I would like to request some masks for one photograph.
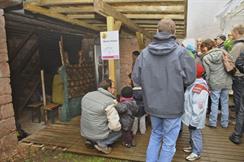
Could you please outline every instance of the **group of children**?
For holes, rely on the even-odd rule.
[[[182,122],[189,128],[190,140],[190,146],[183,149],[184,152],[191,153],[186,158],[187,160],[192,161],[199,159],[202,151],[202,138],[201,129],[204,128],[208,103],[209,90],[208,86],[206,82],[203,78],[204,70],[203,66],[200,64],[196,64],[196,70],[197,78],[193,84],[186,89],[185,94],[185,112],[182,118]],[[140,130],[143,135],[146,131],[145,118],[146,114],[144,110],[143,97],[143,93],[141,88],[139,87],[132,88],[127,86],[122,89],[120,95],[119,104],[116,105],[116,109],[120,116],[120,121],[122,125],[122,137],[123,145],[127,147],[135,146],[135,141],[134,136],[138,129],[138,125],[140,125]]]

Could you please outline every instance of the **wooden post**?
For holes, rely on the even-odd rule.
[[[41,78],[42,88],[43,102],[43,107],[44,121],[47,126],[48,121],[47,116],[47,110],[45,110],[46,104],[47,106],[46,99],[45,84],[44,76],[44,72],[45,71],[41,70]]]
[[[110,78],[113,82],[113,87],[116,87],[117,86],[116,81],[116,64],[115,60],[110,60],[108,61],[109,67],[109,80]],[[113,31],[115,26],[115,22],[113,17],[109,16],[107,18],[107,31]],[[116,94],[116,91],[115,92]]]
[[[61,61],[62,65],[64,65],[64,56],[63,43],[63,37],[62,35],[59,42],[59,46]]]

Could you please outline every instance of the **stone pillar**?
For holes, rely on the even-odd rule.
[[[15,122],[12,100],[10,81],[10,72],[8,62],[7,64],[8,58],[5,26],[4,13],[2,9],[0,9],[0,161],[5,161],[11,157],[16,153],[17,141],[16,129]]]
[[[121,88],[125,86],[130,85],[130,80],[128,76],[131,73],[132,69],[132,52],[139,49],[137,41],[138,40],[134,37],[130,37],[126,38],[121,38],[120,41],[120,82]]]

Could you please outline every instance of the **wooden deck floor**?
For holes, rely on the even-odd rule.
[[[84,142],[84,138],[80,137],[79,122],[79,116],[70,122],[65,124],[59,123],[50,126],[45,128],[23,140],[23,142],[28,143],[42,144],[48,147],[56,146],[62,148],[66,148],[68,152],[70,152],[94,156],[103,156],[112,158],[128,160],[135,161],[145,161],[145,154],[148,141],[150,134],[148,130],[146,135],[137,135],[136,138],[137,143],[137,147],[131,148],[126,148],[122,146],[120,142],[118,142],[113,146],[113,150],[111,154],[105,155],[100,153],[94,149],[89,149],[85,147]],[[228,137],[233,130],[233,126],[231,126],[227,129],[220,128],[214,129],[206,128],[203,130],[204,146],[204,150],[200,160],[197,162],[244,162],[244,143],[238,146],[233,144],[229,142]],[[177,143],[177,150],[176,154],[174,158],[174,162],[183,162],[186,155],[181,149],[188,144],[188,132],[185,128],[182,135],[179,139]]]

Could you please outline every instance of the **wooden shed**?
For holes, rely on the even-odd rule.
[[[117,87],[129,84],[130,80],[127,75],[131,72],[132,61],[132,57],[131,53],[135,50],[140,50],[144,48],[146,43],[150,41],[156,31],[158,21],[163,18],[170,18],[176,21],[177,27],[177,38],[184,38],[186,34],[186,24],[187,0],[28,0],[24,1],[18,0],[2,0],[0,3],[0,35],[0,100],[0,126],[1,130],[7,126],[9,128],[1,132],[0,137],[1,143],[6,147],[1,147],[0,152],[5,155],[0,157],[0,161],[9,157],[12,153],[11,149],[15,148],[17,143],[15,127],[16,122],[18,130],[19,124],[30,133],[34,132],[40,128],[43,128],[43,124],[38,121],[38,113],[34,108],[39,108],[37,102],[42,103],[42,86],[40,71],[44,70],[45,93],[47,97],[47,101],[52,102],[53,88],[53,79],[59,70],[61,66],[65,66],[66,85],[64,89],[66,95],[64,101],[66,105],[65,109],[60,108],[62,121],[68,121],[80,113],[78,109],[81,105],[73,103],[78,103],[83,95],[88,92],[96,89],[97,84],[96,79],[97,72],[96,59],[96,49],[100,47],[99,34],[102,31],[120,30],[120,61],[105,61],[102,65],[108,70],[108,74],[111,79],[116,80]]]
[[[143,135],[135,136],[138,141],[137,147],[127,149],[116,143],[113,152],[109,155],[102,154],[84,146],[85,139],[80,136],[78,102],[85,93],[96,89],[98,78],[106,74],[116,83],[117,88],[129,84],[130,80],[127,75],[131,72],[132,60],[131,53],[135,50],[141,50],[152,38],[156,30],[158,21],[163,18],[172,18],[176,23],[176,38],[181,39],[186,37],[187,19],[187,0],[28,0],[24,1],[18,0],[0,0],[0,21],[0,143],[0,161],[6,161],[16,153],[17,140],[16,135],[16,124],[18,129],[19,123],[29,131],[33,132],[41,128],[45,128],[20,141],[24,144],[51,149],[55,149],[94,156],[102,156],[133,161],[145,161],[145,153],[150,131]],[[244,160],[244,152],[243,145],[235,146],[228,141],[228,135],[233,131],[233,124],[227,129],[218,128],[214,129],[206,128],[203,132],[205,148],[200,161],[205,162],[219,161],[224,162],[240,162]],[[53,81],[59,73],[62,81],[57,83],[63,86],[63,91],[55,92],[63,95],[63,103],[58,103],[62,122],[58,121],[46,127],[42,123],[36,122],[36,108],[40,108],[36,102],[42,102],[42,93],[46,94],[47,101],[53,103]],[[99,32],[110,30],[118,30],[120,34],[120,59],[116,61],[101,61],[96,53],[100,49]],[[181,150],[188,142],[188,131],[184,131],[178,141],[176,154],[173,162],[182,162],[186,155]],[[45,83],[45,89],[43,89],[41,83]],[[97,67],[103,66],[102,70]],[[44,78],[39,75],[44,74]],[[40,73],[42,69],[44,73]]]
[[[23,114],[24,110],[42,95],[41,85],[40,70],[44,69],[46,92],[48,96],[52,96],[52,83],[54,76],[62,65],[70,65],[74,66],[80,64],[80,68],[86,71],[80,71],[83,75],[79,78],[71,77],[76,73],[68,74],[67,90],[67,99],[81,97],[86,93],[96,88],[96,65],[95,47],[100,45],[99,34],[101,31],[120,30],[120,60],[114,61],[104,61],[110,78],[115,81],[118,89],[123,85],[127,85],[129,81],[128,75],[131,71],[132,59],[131,53],[135,50],[140,50],[145,47],[145,43],[150,41],[155,33],[157,28],[158,21],[163,18],[171,18],[177,23],[176,34],[177,38],[184,38],[186,33],[186,24],[187,0],[93,0],[27,0],[21,5],[5,9],[5,14],[8,48],[9,64],[11,72],[11,82],[13,94],[13,103],[17,118]],[[63,121],[71,120],[71,117],[64,117]],[[79,114],[77,110],[74,114],[72,116]],[[89,74],[89,78],[83,77]]]

